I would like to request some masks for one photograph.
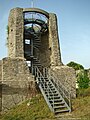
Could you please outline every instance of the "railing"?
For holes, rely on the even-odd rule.
[[[46,67],[43,71],[47,72],[47,76],[53,83],[56,87],[57,89],[60,93],[64,99],[66,103],[67,103],[70,108],[70,113],[71,111],[71,91],[66,89],[66,87],[60,82],[62,81],[59,81],[55,74],[53,70],[49,70],[47,69],[46,71]],[[46,73],[45,72],[45,74],[46,74]]]
[[[34,68],[35,72],[35,76],[38,80],[37,81],[38,85],[43,89],[43,93],[42,94],[44,93],[44,95],[45,99],[51,110],[52,111],[54,112],[54,108],[53,110],[54,106],[54,94],[51,89],[49,85],[49,81],[46,81],[44,77],[38,68],[39,67],[36,67]],[[46,98],[45,93],[44,89],[45,90],[46,88],[47,94],[47,98]],[[49,101],[49,98],[53,104],[51,105]],[[43,86],[44,88],[42,88],[42,84]],[[45,87],[46,84],[47,87]],[[49,80],[49,79],[48,78],[48,80]],[[40,80],[40,81],[39,82],[39,80]],[[48,98],[48,101],[47,99]]]

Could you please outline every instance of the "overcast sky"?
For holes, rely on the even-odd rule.
[[[58,18],[58,22],[59,36],[60,46],[62,58],[63,63],[66,64],[70,62],[70,61],[74,61],[80,64],[81,64],[86,68],[90,68],[90,0],[34,0],[34,7],[35,7],[46,10],[48,12],[56,13]],[[8,17],[10,9],[17,7],[27,8],[31,7],[31,0],[0,0],[0,39],[0,59],[7,56],[7,49],[5,45],[6,43],[6,36],[7,38],[6,28],[8,24]]]

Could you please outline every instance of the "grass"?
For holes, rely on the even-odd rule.
[[[85,96],[87,97],[81,97],[74,100],[73,99],[72,106],[73,104],[73,109],[72,113],[71,113],[74,118],[80,118],[82,120],[90,120],[90,96]]]
[[[65,120],[74,120],[72,119],[77,120],[90,120],[90,86],[89,88],[80,90],[78,92],[77,98],[72,100],[72,112],[63,116],[64,115],[59,116],[59,119],[57,120],[62,120],[62,118]]]
[[[37,96],[32,98],[31,100],[27,101],[26,102],[22,104],[17,106],[14,108],[10,110],[5,114],[1,116],[0,120],[55,120],[55,116],[54,115],[49,109],[47,105],[42,96],[43,95],[37,95]],[[29,106],[27,105],[28,103],[29,105]]]
[[[90,94],[88,94],[88,96],[85,95],[85,93],[90,93],[89,90],[90,89],[85,90],[84,95],[83,97],[82,94],[76,98],[77,99],[72,100],[72,112],[70,113],[62,114],[57,116],[57,119],[56,117],[49,109],[45,101],[42,96],[41,94],[40,96],[40,94],[28,101],[27,101],[20,105],[18,105],[14,108],[10,110],[5,114],[0,117],[0,120],[74,120],[72,119],[77,120],[90,120]],[[27,105],[28,103],[29,105],[29,106]]]

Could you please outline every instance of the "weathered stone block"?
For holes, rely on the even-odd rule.
[[[72,98],[76,98],[76,74],[74,69],[70,67],[66,66],[57,66],[53,67],[50,69],[54,71],[54,75],[55,75],[57,79],[56,80],[60,81],[60,82],[71,95]],[[59,85],[59,82],[58,83]]]
[[[11,108],[15,105],[33,96],[35,96],[36,92],[36,88],[34,78],[32,74],[31,76],[29,69],[25,60],[26,59],[16,58],[4,58],[2,61],[2,74],[3,72],[2,76],[0,88],[1,88],[0,97],[1,106],[0,107],[1,107],[3,111],[5,111]]]

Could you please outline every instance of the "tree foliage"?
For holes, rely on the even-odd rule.
[[[66,65],[75,69],[76,70],[80,70],[85,68],[81,65],[72,61]]]
[[[78,76],[77,80],[78,86],[80,89],[84,89],[88,88],[90,83],[90,79],[89,79],[86,71],[85,70],[83,74],[81,73],[78,74]]]

